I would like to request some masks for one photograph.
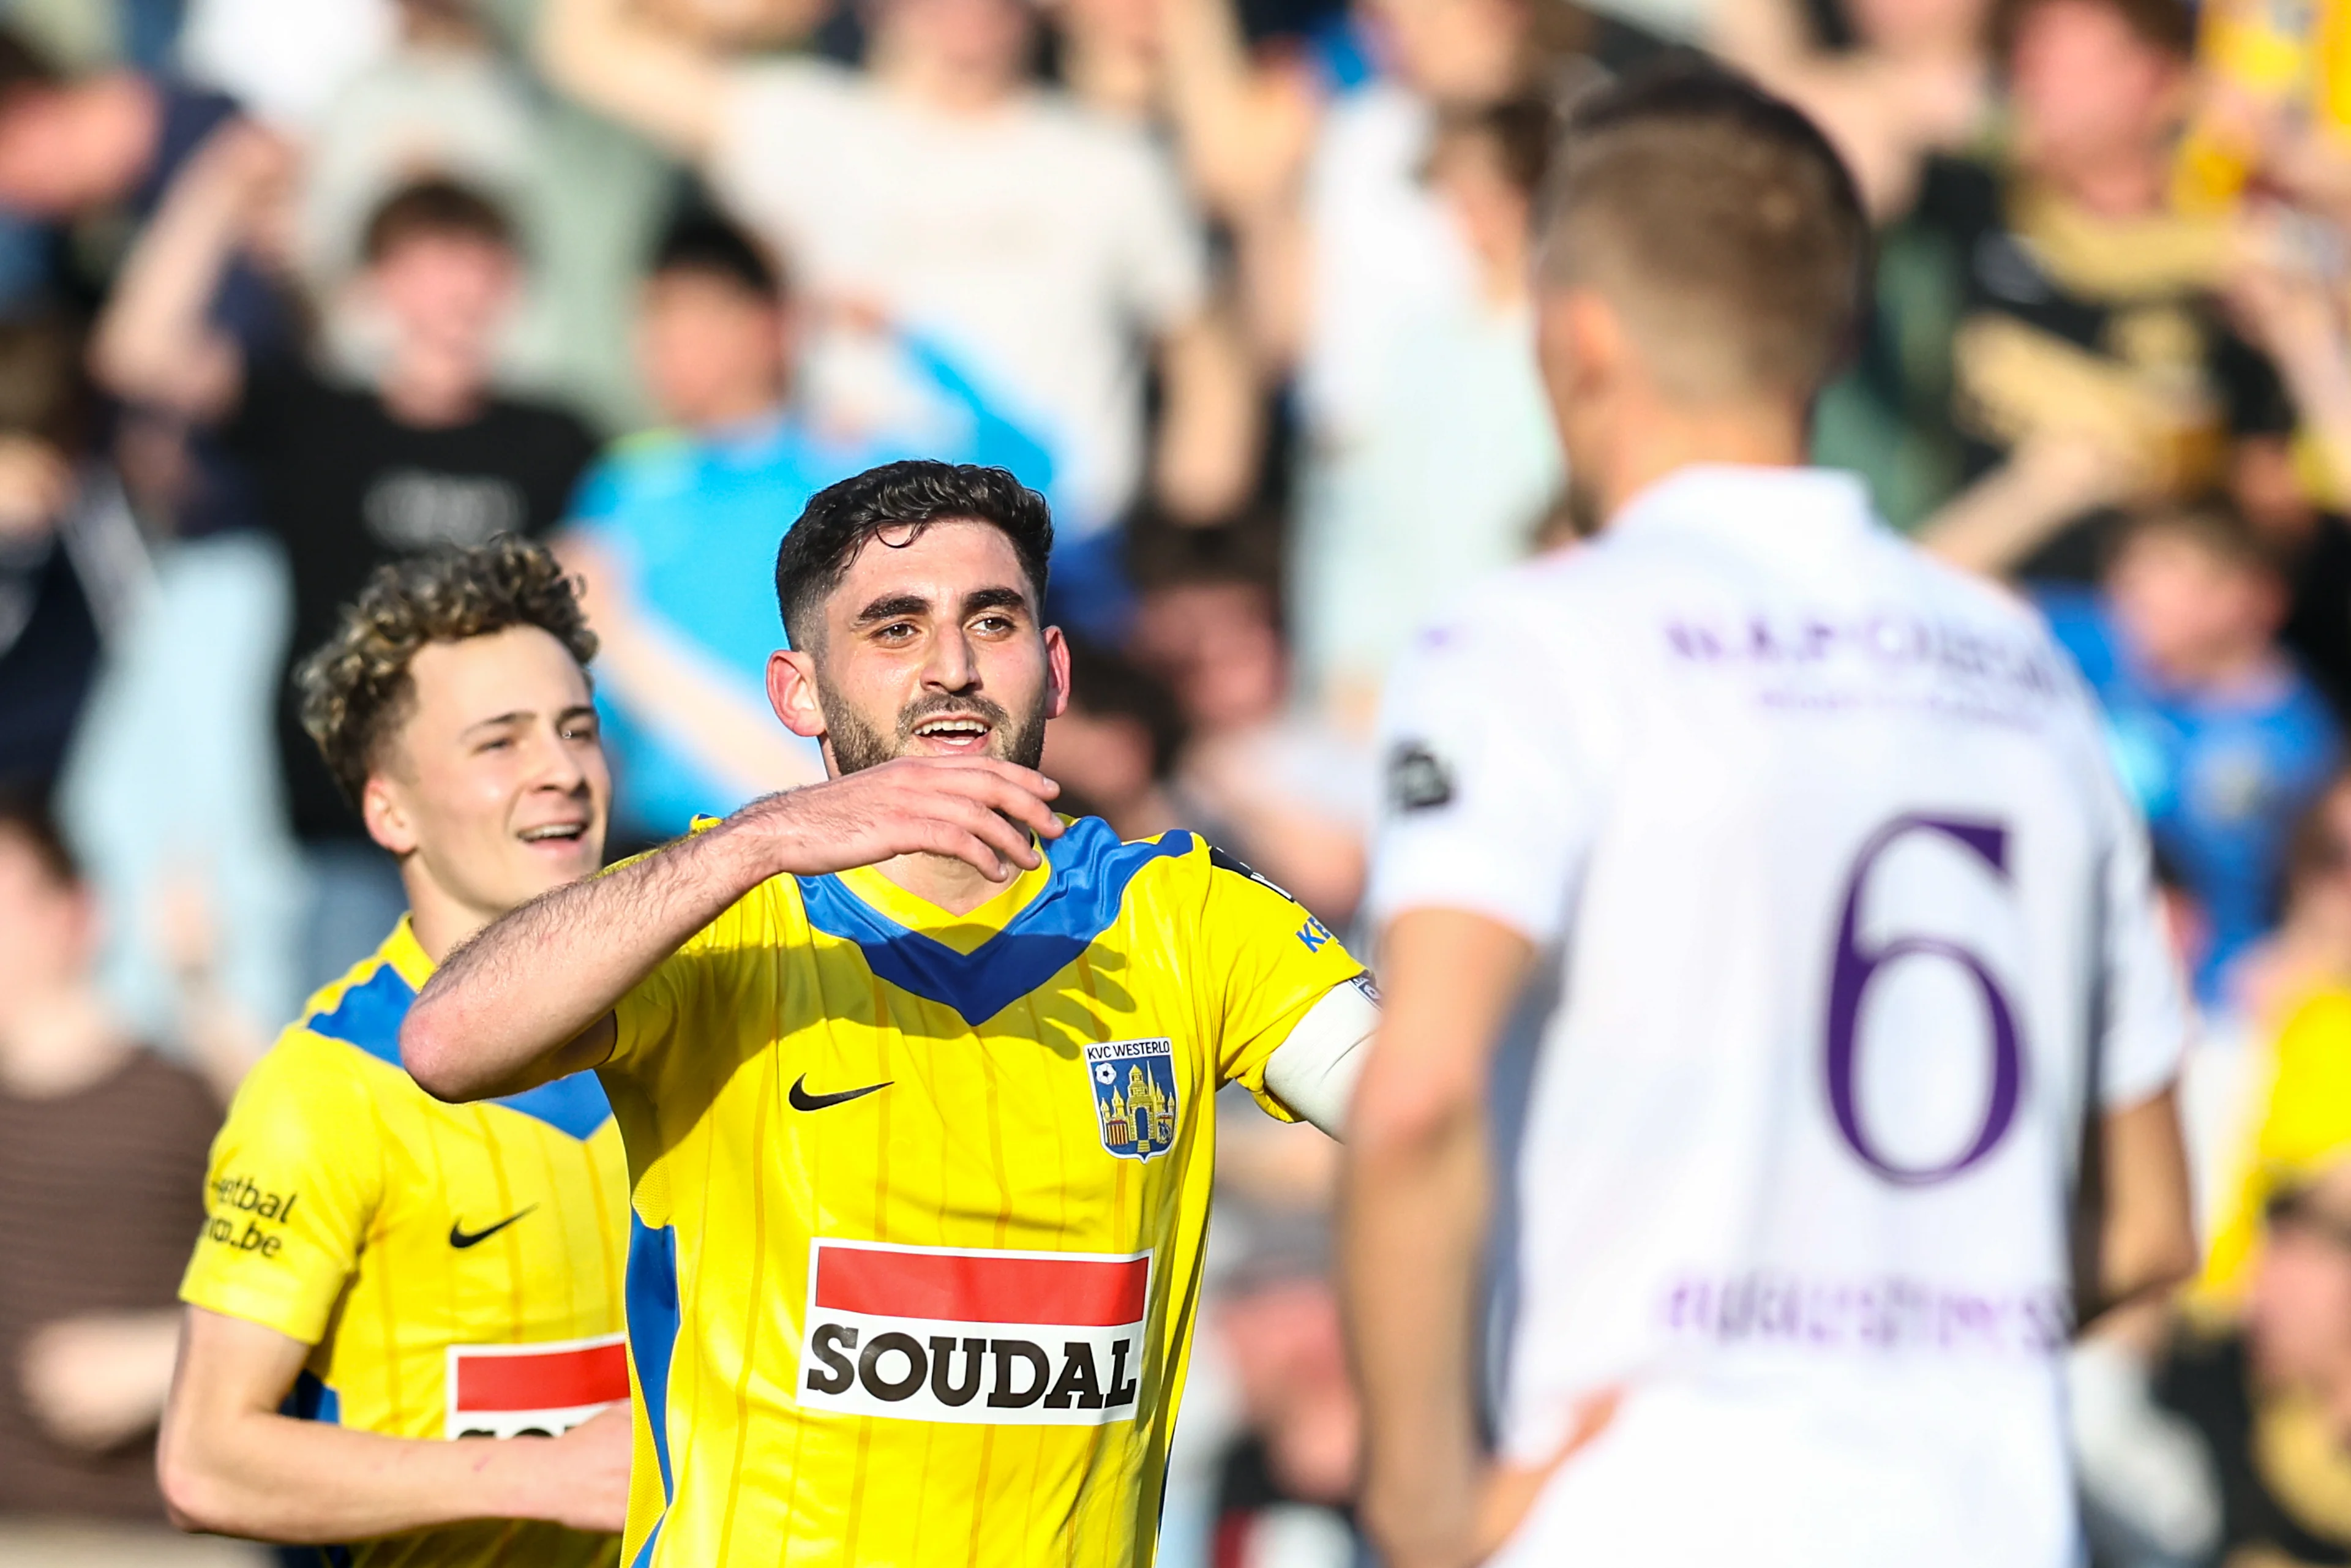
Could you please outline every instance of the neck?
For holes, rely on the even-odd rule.
[[[412,928],[420,947],[436,968],[457,947],[496,917],[497,912],[480,911],[440,888],[420,866],[421,857],[412,852],[402,863],[402,877],[409,896]]]
[[[0,1085],[19,1097],[33,1099],[60,1098],[86,1089],[116,1071],[135,1048],[92,987],[71,984],[36,997],[14,999],[5,1016],[0,1018]]]
[[[937,113],[975,118],[997,110],[1013,95],[1014,84],[884,40],[876,45],[872,72],[885,89]]]
[[[969,914],[1001,893],[1008,883],[990,881],[967,862],[953,857],[925,854],[909,854],[878,863],[876,870],[893,884],[953,915]]]
[[[2181,687],[2192,687],[2220,695],[2265,685],[2275,671],[2276,664],[2268,642],[2264,641],[2219,648],[2192,660],[2178,661],[2169,668],[2158,667],[2157,674],[2168,684]]]
[[[2162,157],[2137,145],[2116,147],[2101,153],[2086,155],[2064,168],[2050,171],[2049,184],[2079,207],[2102,217],[2130,218],[2161,210],[2165,204],[2168,168]]]
[[[1785,467],[1801,466],[1807,461],[1807,425],[1801,405],[1792,402],[1662,410],[1648,417],[1625,421],[1613,435],[1593,476],[1593,494],[1603,518],[1612,518],[1639,493],[1686,467],[1716,464]]]
[[[477,367],[461,362],[456,356],[409,351],[397,356],[380,384],[380,397],[386,410],[402,423],[426,428],[456,425],[475,417],[482,406],[486,385]]]

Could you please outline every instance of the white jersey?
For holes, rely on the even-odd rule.
[[[2068,1207],[2086,1111],[2140,1103],[2172,1079],[2187,1018],[2154,905],[2144,833],[2110,773],[2089,698],[2032,611],[1934,561],[1875,523],[1857,482],[1817,470],[1690,468],[1642,494],[1591,548],[1510,573],[1421,639],[1396,674],[1385,723],[1391,788],[1371,895],[1379,920],[1415,907],[1464,908],[1504,922],[1557,956],[1562,989],[1543,1025],[1517,1174],[1519,1314],[1506,1354],[1500,1440],[1523,1463],[1554,1455],[1587,1399],[1623,1389],[1616,1419],[1559,1471],[1499,1563],[2059,1565],[2077,1554],[2058,1359],[2069,1335]]]

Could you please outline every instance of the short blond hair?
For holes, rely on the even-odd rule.
[[[295,673],[300,720],[341,789],[356,807],[386,741],[405,720],[415,698],[411,666],[417,653],[429,643],[458,642],[518,626],[536,626],[555,637],[585,670],[599,647],[580,604],[575,584],[545,546],[503,534],[478,547],[452,548],[379,567],[358,596],[344,607],[333,636],[302,660]]]
[[[1798,110],[1719,67],[1678,64],[1634,77],[1587,98],[1571,115],[1544,193],[1541,266],[1544,282],[1554,287],[1592,287],[1618,308],[1667,394],[1698,402],[1772,392],[1811,398],[1836,371],[1855,338],[1871,251],[1868,223],[1851,174],[1822,132]]]

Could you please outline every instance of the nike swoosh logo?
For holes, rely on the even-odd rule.
[[[471,1248],[486,1239],[535,1210],[537,1205],[533,1205],[478,1232],[467,1232],[463,1229],[461,1221],[453,1220],[448,1238],[449,1244],[455,1249],[463,1249]]]
[[[788,1100],[792,1108],[800,1112],[814,1112],[859,1099],[891,1086],[894,1081],[887,1081],[832,1093],[810,1093],[805,1087],[805,1074],[796,1079],[788,1091]]]

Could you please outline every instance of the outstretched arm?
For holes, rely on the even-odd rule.
[[[615,1044],[613,1006],[684,942],[758,884],[777,874],[818,875],[918,852],[956,857],[1000,882],[1040,862],[1029,835],[1056,838],[1062,829],[1047,803],[1060,791],[1040,773],[992,758],[909,758],[756,801],[716,827],[608,873],[557,890],[496,921],[451,956],[410,1009],[402,1030],[402,1061],[419,1083],[442,1099],[465,1102],[504,1095],[602,1062]]]
[[[675,154],[698,160],[713,151],[720,134],[726,88],[726,71],[719,57],[632,14],[627,0],[549,0],[540,27],[537,51],[548,78],[579,101],[632,127]]]
[[[621,1406],[551,1439],[463,1438],[452,1441],[398,1438],[279,1414],[312,1347],[260,1324],[199,1308],[186,1308],[178,1365],[159,1444],[159,1478],[172,1520],[185,1529],[292,1543],[342,1542],[480,1519],[543,1519],[584,1531],[618,1532],[625,1514],[631,1448],[629,1413]]]
[[[236,121],[217,131],[195,154],[132,251],[111,300],[98,324],[91,349],[92,370],[115,394],[205,421],[220,417],[236,402],[245,368],[236,344],[214,326],[207,314],[220,283],[260,209],[291,172],[292,152],[278,137],[249,122]]]

